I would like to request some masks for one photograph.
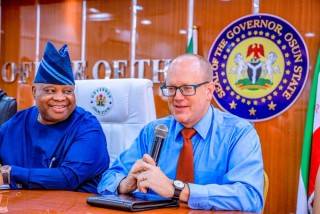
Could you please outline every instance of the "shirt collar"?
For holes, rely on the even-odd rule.
[[[207,113],[201,119],[197,124],[193,127],[201,137],[203,139],[205,139],[211,126],[213,113],[212,106],[209,106]],[[177,122],[175,132],[175,140],[179,134],[184,127],[180,122]]]
[[[212,117],[213,111],[212,113],[212,108],[213,107],[209,106],[208,110],[204,117],[193,127],[202,138],[203,139],[205,139],[211,126],[212,121]]]

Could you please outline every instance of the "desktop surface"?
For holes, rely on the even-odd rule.
[[[101,213],[118,214],[131,213],[129,212],[89,206],[86,202],[87,198],[95,194],[77,192],[67,191],[45,190],[0,190],[0,213],[48,213],[80,213],[95,214]],[[228,213],[241,214],[246,212],[228,211],[213,211],[191,210],[184,204],[180,204],[180,207],[163,208],[140,212],[135,212],[133,213],[160,214],[206,214],[213,213],[217,214]]]

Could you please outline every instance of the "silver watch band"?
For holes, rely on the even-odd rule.
[[[1,172],[3,180],[3,184],[8,185],[10,184],[10,175],[11,167],[8,165],[3,166],[1,168]]]

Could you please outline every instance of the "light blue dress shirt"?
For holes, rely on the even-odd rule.
[[[193,127],[198,132],[192,138],[194,157],[194,183],[189,183],[190,193],[188,204],[191,209],[222,210],[237,210],[257,212],[261,210],[263,206],[263,163],[260,143],[258,135],[252,125],[247,121],[227,113],[222,112],[210,106],[205,116]],[[150,123],[144,127],[130,148],[121,154],[114,163],[110,169],[105,172],[98,186],[98,193],[113,193],[117,194],[117,188],[121,180],[126,176],[137,159],[141,159],[144,153],[150,153],[154,137],[154,133],[155,127],[159,124],[164,124],[168,126],[168,135],[163,144],[159,158],[158,165],[163,172],[171,179],[176,179],[176,169],[180,151],[183,145],[183,139],[180,132],[184,127],[171,116],[169,116]]]

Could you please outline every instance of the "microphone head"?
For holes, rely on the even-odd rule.
[[[165,139],[168,133],[168,128],[167,126],[163,124],[160,124],[156,126],[155,131],[155,136],[158,137]]]

